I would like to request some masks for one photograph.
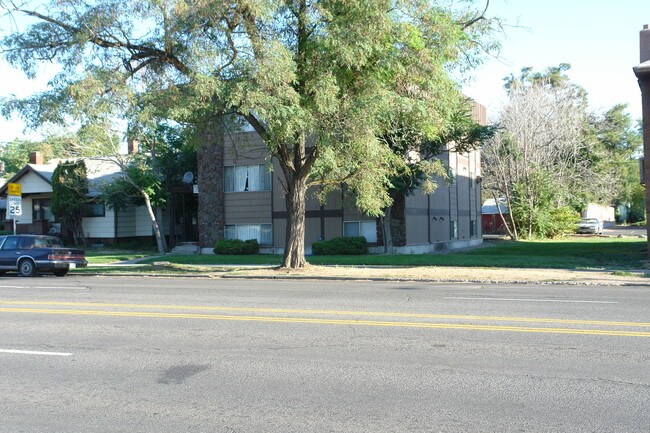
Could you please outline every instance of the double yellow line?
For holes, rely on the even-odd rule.
[[[179,319],[190,319],[279,323],[289,323],[407,328],[464,330],[475,331],[500,331],[513,332],[638,337],[650,337],[650,332],[619,328],[634,328],[639,329],[650,328],[650,323],[560,319],[495,316],[455,315],[411,313],[323,310],[262,308],[174,305],[62,302],[0,301],[0,313],[14,313],[89,316]],[[492,325],[483,324],[479,322],[498,322],[587,326],[597,326],[601,329],[589,328],[518,326]],[[438,323],[423,321],[430,320],[467,321],[480,323]],[[353,316],[360,319],[313,317],[314,316],[329,316],[348,317]],[[390,318],[403,320],[367,320],[368,317]],[[107,309],[160,310],[162,311],[120,311]],[[232,314],[199,313],[195,311],[219,312]],[[51,307],[75,307],[75,309],[56,309]],[[284,315],[300,315],[309,317],[288,317]],[[183,312],[168,312],[170,309]],[[262,315],[248,315],[255,312]]]

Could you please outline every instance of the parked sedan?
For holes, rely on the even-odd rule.
[[[60,277],[65,276],[71,268],[85,267],[87,263],[83,249],[65,248],[60,238],[40,235],[9,235],[0,237],[0,275],[10,271],[17,271],[21,276],[30,277],[37,273],[51,273]]]
[[[578,224],[577,233],[584,233],[603,234],[603,222],[595,218],[582,218]]]

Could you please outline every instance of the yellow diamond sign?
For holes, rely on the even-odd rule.
[[[8,195],[13,196],[21,196],[21,184],[15,183],[8,183],[8,187],[7,191]]]

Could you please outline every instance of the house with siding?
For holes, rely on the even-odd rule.
[[[42,155],[38,152],[31,152],[29,163],[0,188],[0,196],[6,197],[8,183],[16,183],[21,185],[22,193],[22,215],[16,218],[16,229],[18,233],[31,233],[36,234],[59,233],[61,228],[51,211],[52,175],[59,162],[55,160],[44,163]],[[89,203],[82,225],[87,239],[90,243],[113,243],[119,240],[123,241],[144,238],[151,238],[152,234],[151,220],[143,207],[131,205],[124,210],[117,211],[109,208],[102,202]],[[89,197],[98,196],[100,185],[111,180],[121,172],[115,163],[101,159],[85,159],[89,182]],[[6,230],[13,230],[13,221],[9,219],[4,221]]]
[[[238,132],[224,131],[224,192],[223,196],[224,234],[225,239],[257,239],[263,252],[282,254],[286,233],[287,215],[281,177],[282,171],[277,161],[269,160],[267,148],[259,134],[251,127]],[[476,150],[462,154],[453,152],[451,143],[445,152],[438,156],[449,169],[452,179],[450,184],[440,178],[436,191],[428,195],[418,191],[411,195],[404,197],[400,206],[393,210],[403,222],[403,233],[399,239],[393,239],[392,253],[423,253],[472,246],[482,243],[481,214],[480,151]],[[306,253],[310,254],[312,242],[343,236],[365,236],[371,247],[371,252],[384,252],[382,224],[379,219],[364,214],[357,210],[343,188],[329,195],[324,204],[308,193],[305,234]],[[473,118],[480,124],[487,124],[486,109],[478,104],[473,104]],[[201,245],[207,253],[210,249],[210,245]]]

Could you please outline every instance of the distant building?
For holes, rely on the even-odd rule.
[[[119,240],[125,241],[145,238],[150,239],[152,235],[151,221],[143,206],[130,206],[120,211],[109,209],[106,204],[92,199],[98,195],[101,184],[110,181],[121,172],[115,163],[97,159],[85,159],[89,183],[89,198],[91,199],[82,223],[84,232],[89,243],[113,243]],[[21,185],[22,193],[22,215],[16,218],[16,229],[19,234],[65,234],[66,228],[59,223],[51,212],[52,182],[52,175],[58,164],[58,160],[45,163],[40,152],[31,152],[29,163],[0,188],[0,196],[6,198],[8,183],[16,183]],[[5,221],[5,230],[13,230],[13,221],[9,219]]]
[[[499,203],[498,207],[494,198],[485,200],[482,206],[482,228],[483,234],[507,234],[507,228],[501,215],[503,214],[503,217],[508,218],[509,210],[504,198],[498,200]]]

